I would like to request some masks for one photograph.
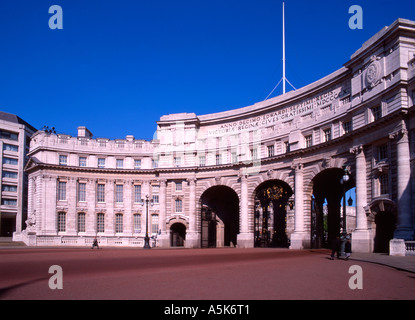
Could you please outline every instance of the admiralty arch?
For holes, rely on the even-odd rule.
[[[298,249],[323,247],[339,234],[347,232],[352,240],[353,252],[385,251],[391,238],[413,240],[415,220],[415,188],[414,169],[415,147],[415,22],[398,18],[392,25],[384,28],[363,44],[340,69],[325,77],[300,89],[239,109],[204,115],[189,113],[163,115],[157,123],[157,133],[153,141],[144,141],[131,136],[115,140],[94,137],[87,127],[78,126],[78,136],[73,136],[42,130],[32,136],[28,162],[25,169],[28,174],[28,216],[19,216],[23,227],[15,231],[14,238],[33,246],[61,245],[88,246],[96,236],[101,246],[143,246],[146,234],[150,237],[150,246],[165,247],[183,246],[189,248],[235,246],[239,248],[277,246]],[[353,206],[344,206],[344,192],[352,189],[355,193]],[[347,227],[343,212],[354,208],[354,215],[347,215]]]

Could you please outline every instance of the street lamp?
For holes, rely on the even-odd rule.
[[[144,240],[144,245],[143,249],[151,249],[150,244],[150,239],[148,233],[148,208],[149,202],[152,206],[153,204],[153,199],[150,200],[148,195],[146,195],[146,200],[142,199],[142,202],[143,204],[145,200],[146,206],[146,234]]]
[[[345,167],[343,176],[340,182],[342,184],[343,188],[343,214],[342,233],[341,232],[342,240],[342,250],[340,251],[344,252],[344,245],[346,241],[347,235],[346,215],[346,185],[350,178],[350,174],[349,170]]]

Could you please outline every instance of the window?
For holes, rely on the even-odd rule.
[[[382,116],[382,111],[381,106],[377,106],[372,108],[371,109],[372,117],[373,121],[375,121],[379,120]]]
[[[105,184],[98,184],[97,187],[97,202],[105,202]]]
[[[222,158],[220,154],[216,154],[216,165],[221,165],[222,163]]]
[[[181,213],[182,211],[182,200],[180,199],[176,199],[175,202],[175,212],[177,213]]]
[[[331,140],[332,138],[332,133],[331,128],[330,128],[323,130],[323,142],[327,142]]]
[[[206,164],[206,160],[205,156],[199,156],[199,165],[200,167],[204,167]]]
[[[176,167],[180,167],[181,165],[181,157],[175,157],[174,160],[174,164]]]
[[[258,160],[258,151],[255,147],[255,149],[252,149],[251,152],[251,159],[254,160]]]
[[[271,145],[267,147],[267,151],[268,157],[273,157],[274,155],[274,145]]]
[[[388,151],[387,144],[384,144],[377,147],[377,159],[379,162],[388,159]]]
[[[87,165],[87,158],[85,157],[79,157],[79,166],[82,167],[86,167]]]
[[[284,147],[285,153],[291,152],[290,151],[290,145],[289,141],[284,141]]]
[[[123,185],[121,185],[117,184],[116,187],[116,203],[122,203],[123,201]]]
[[[152,159],[152,167],[154,168],[158,168],[158,166],[159,160],[157,159]]]
[[[385,195],[389,194],[389,179],[388,174],[381,174],[379,177],[379,185],[380,195]]]
[[[9,151],[18,152],[18,146],[7,144],[3,144],[3,150],[5,151]]]
[[[232,152],[231,156],[232,158],[232,163],[237,163],[238,161],[238,154],[236,152]]]
[[[347,121],[343,122],[343,126],[342,124],[343,128],[344,134],[348,134],[348,133],[352,132],[353,128],[352,127],[352,121]]]
[[[2,176],[4,178],[9,178],[16,179],[18,178],[18,174],[17,172],[3,171]]]
[[[157,214],[153,214],[151,217],[151,233],[158,233],[159,226],[158,224],[159,216]]]
[[[141,169],[141,159],[135,159],[134,162],[134,169]]]
[[[7,157],[3,157],[3,164],[16,165],[18,165],[18,159],[8,158]]]
[[[158,204],[159,202],[159,186],[157,185],[153,185],[152,188],[152,196],[153,202],[154,204]]]
[[[312,135],[309,135],[305,136],[305,147],[308,148],[312,146]]]
[[[57,199],[59,201],[65,201],[66,199],[66,182],[58,181]]]
[[[134,233],[140,233],[141,231],[141,215],[139,214],[134,214],[133,217],[133,223]]]
[[[65,232],[66,230],[66,213],[64,212],[59,212],[58,215],[57,226],[58,232]]]
[[[116,159],[116,168],[118,169],[122,169],[124,167],[123,164],[123,162],[124,164],[123,159]]]
[[[116,218],[115,221],[115,232],[118,233],[122,233],[123,231],[123,215],[121,214],[116,214],[115,217]]]
[[[98,213],[97,216],[97,232],[101,232],[101,233],[105,231],[105,215],[102,213]]]
[[[18,133],[9,132],[9,131],[0,130],[0,138],[8,139],[11,140],[18,141]]]
[[[86,214],[84,213],[78,213],[77,226],[78,232],[85,232],[85,220]]]
[[[183,185],[181,181],[179,181],[175,183],[176,191],[182,191],[183,189]]]
[[[105,158],[98,158],[98,168],[105,168]]]
[[[67,156],[65,155],[60,155],[59,158],[59,165],[66,166],[67,164]]]
[[[15,206],[17,206],[17,200],[15,199],[5,199],[3,198],[1,202],[2,205]]]
[[[134,185],[134,203],[141,203],[141,185]]]
[[[2,185],[2,191],[13,192],[17,192],[17,186],[9,185]]]
[[[86,183],[79,183],[78,186],[78,200],[79,202],[83,202],[86,201]]]

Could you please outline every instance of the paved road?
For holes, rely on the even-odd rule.
[[[68,249],[11,248],[0,250],[0,299],[94,299],[187,300],[192,299],[211,300],[328,299],[415,299],[415,274],[380,265],[359,261],[329,260],[328,251],[322,250],[313,251],[305,250],[301,251],[281,249],[207,249],[179,250],[105,249],[100,250],[82,249]],[[49,279],[54,275],[47,273],[52,265],[62,266],[63,276],[63,289],[50,290]],[[352,264],[361,266],[363,274],[363,289],[350,290],[349,279],[355,275],[348,272]]]

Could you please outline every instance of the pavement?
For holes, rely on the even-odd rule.
[[[405,257],[397,256],[390,256],[384,253],[353,253],[349,260],[356,261],[361,261],[387,266],[394,268],[398,270],[410,272],[415,274],[415,256],[403,256]]]

